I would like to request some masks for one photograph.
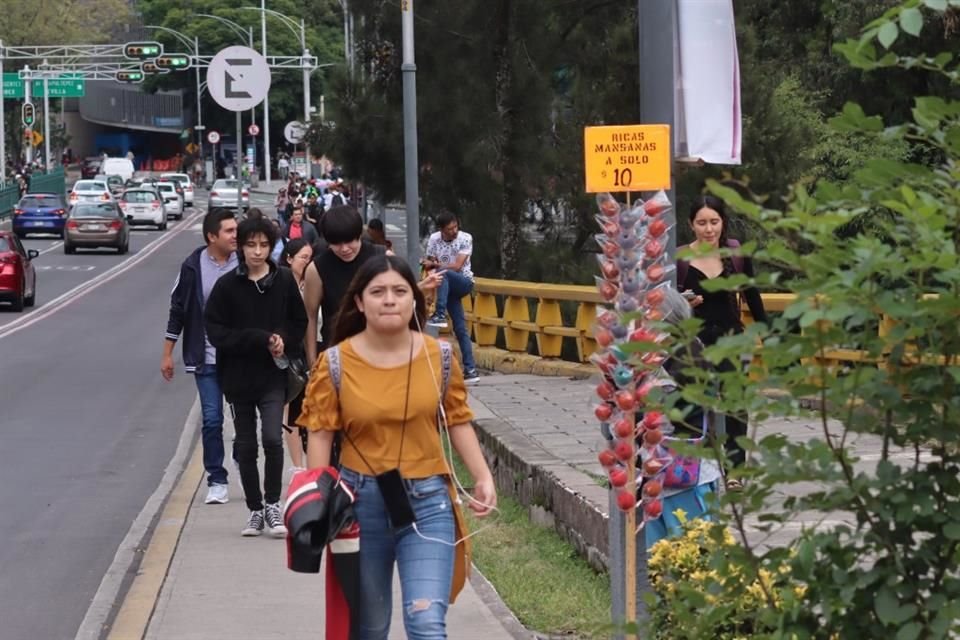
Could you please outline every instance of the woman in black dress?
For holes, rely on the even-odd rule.
[[[678,289],[688,293],[694,316],[704,321],[698,337],[706,347],[714,344],[721,336],[744,331],[740,311],[740,294],[735,291],[724,290],[709,292],[703,288],[704,281],[741,273],[751,277],[755,276],[752,261],[746,256],[721,257],[715,254],[696,258],[689,261],[678,260]],[[723,202],[712,196],[701,196],[695,200],[690,212],[689,221],[695,237],[689,248],[703,250],[709,248],[735,248],[740,246],[738,241],[727,238],[728,221]],[[745,452],[734,440],[747,434],[747,417],[745,413],[726,416],[727,451],[732,463],[737,467],[745,462]],[[742,294],[755,321],[765,323],[767,319],[759,292],[755,287],[747,287]],[[734,370],[738,364],[725,360],[716,369],[726,372]],[[738,482],[731,480],[727,488],[739,488]]]

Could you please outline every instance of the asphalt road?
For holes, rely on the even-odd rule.
[[[121,257],[112,251],[83,251],[67,257],[56,238],[30,238],[24,244],[43,253],[36,261],[38,305],[19,314],[0,306],[0,473],[0,639],[6,640],[57,640],[73,638],[123,538],[160,481],[176,447],[196,394],[192,379],[180,370],[172,383],[164,382],[158,371],[171,287],[182,259],[201,242],[200,212],[188,212],[185,221],[172,224],[168,231],[134,230],[130,254]]]

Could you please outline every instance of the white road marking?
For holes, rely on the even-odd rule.
[[[11,321],[0,326],[0,339],[10,336],[54,314],[108,282],[128,271],[142,262],[182,232],[188,230],[195,219],[201,217],[201,211],[182,222],[176,225],[172,231],[149,243],[139,252],[39,307],[34,312]]]
[[[402,228],[396,225],[390,223],[386,223],[385,226],[386,231],[394,233],[398,233],[402,232]]]
[[[63,245],[63,240],[55,242],[49,247],[39,252],[39,255],[43,255],[47,253],[51,252]]]
[[[94,271],[97,267],[90,265],[39,265],[34,267],[36,271],[66,271],[70,272],[87,271]]]

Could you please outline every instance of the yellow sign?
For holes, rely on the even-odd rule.
[[[32,136],[32,146],[36,147],[43,143],[44,138],[41,132],[33,131]]]
[[[195,143],[191,142],[190,143],[186,145],[185,149],[188,153],[192,154],[196,153],[199,149],[199,148]]]
[[[584,147],[586,191],[590,193],[604,192],[653,191],[671,188],[670,125],[616,125],[584,127]]]

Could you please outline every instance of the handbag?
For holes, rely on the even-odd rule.
[[[679,454],[674,448],[668,448],[669,461],[664,470],[663,481],[663,487],[667,489],[686,489],[697,486],[700,478],[701,460],[699,456]],[[700,445],[707,435],[708,423],[707,411],[704,411],[702,419],[702,430],[700,438],[684,439],[689,444]],[[664,441],[672,439],[666,437]]]
[[[286,378],[285,403],[290,403],[302,393],[306,385],[309,373],[306,363],[305,358],[301,357],[289,358],[289,364],[286,369],[287,374]]]

